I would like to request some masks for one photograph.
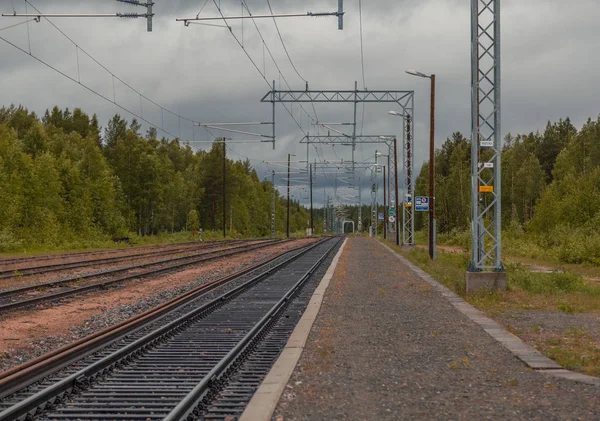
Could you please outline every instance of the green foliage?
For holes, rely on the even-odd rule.
[[[563,263],[589,263],[600,266],[600,234],[596,233],[600,221],[600,117],[595,120],[589,119],[578,132],[568,118],[554,123],[548,122],[544,132],[513,136],[506,135],[502,152],[502,202],[503,252],[516,256],[541,257]],[[436,215],[438,231],[439,243],[469,247],[470,241],[470,142],[459,133],[454,133],[436,153]],[[428,163],[424,163],[416,183],[415,195],[425,195],[428,191]],[[426,223],[426,214],[417,213],[415,217],[417,230],[423,228]],[[486,206],[488,198],[482,194],[482,206]],[[480,161],[489,158],[484,150]]]
[[[588,295],[600,297],[600,287],[592,284],[583,278],[572,273],[566,272],[544,273],[536,272],[532,272],[518,265],[514,265],[508,269],[509,288],[512,289],[524,291],[535,294],[543,294],[556,295],[572,293],[584,293]]]
[[[196,152],[178,140],[157,139],[156,129],[150,128],[144,137],[140,133],[141,125],[135,120],[128,122],[116,115],[107,123],[103,138],[96,116],[90,117],[81,110],[60,110],[57,106],[45,113],[41,121],[24,107],[0,108],[0,251],[63,248],[73,249],[111,246],[111,238],[124,236],[143,244],[145,237],[183,232],[184,241],[191,241],[190,230],[204,229],[206,241],[226,223],[228,237],[254,237],[270,235],[271,184],[259,181],[250,161],[236,162],[224,156],[223,142],[216,142],[209,152]],[[307,210],[293,200],[290,215],[290,231],[304,233],[309,217]],[[276,203],[277,230],[285,232],[286,201],[277,196]],[[225,221],[223,219],[223,162],[227,172]]]

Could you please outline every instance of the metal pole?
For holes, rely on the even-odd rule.
[[[383,228],[383,234],[384,240],[387,239],[387,226],[386,222],[387,214],[387,200],[386,196],[387,192],[386,179],[386,166],[384,166],[383,169],[383,180],[384,198],[383,209],[384,213]]]
[[[290,234],[290,162],[291,154],[288,154],[288,167],[287,188],[287,212],[286,233],[286,238],[289,238]]]
[[[396,214],[395,218],[396,236],[396,245],[399,246],[400,244],[400,235],[398,224],[399,215],[398,198],[398,181],[397,174],[398,176],[397,155],[397,139],[398,138],[394,137],[394,155],[396,179],[394,185],[395,183],[395,204]]]
[[[391,199],[390,197],[391,193],[390,189],[391,177],[391,166],[390,168],[391,152],[388,144],[387,168],[388,173],[387,176],[387,195],[386,199],[388,204],[388,211],[387,209],[385,215],[386,221],[386,225],[388,230],[388,234],[391,233],[391,227],[387,221],[388,216],[389,212],[389,207],[391,207]],[[395,218],[399,218],[398,214]]]
[[[469,270],[474,271],[478,271],[479,251],[479,226],[478,213],[479,205],[478,172],[479,150],[479,85],[478,81],[479,65],[478,57],[479,53],[478,46],[478,0],[471,0],[471,82],[472,86],[471,97],[471,198],[471,245],[471,261]]]
[[[402,145],[403,169],[403,180],[404,182],[403,187],[402,210],[402,245],[406,245],[407,241],[406,228],[406,214],[405,203],[406,192],[405,190],[407,182],[407,173],[406,158],[405,160],[406,154],[406,144],[403,140]],[[400,209],[397,209],[397,213],[399,214]]]
[[[272,93],[272,123],[273,135],[272,133],[273,139],[273,150],[275,150],[275,134],[276,132],[275,125],[275,81],[274,79],[272,83],[273,88]]]
[[[501,201],[502,197],[501,190],[501,148],[502,144],[501,131],[501,51],[500,9],[500,0],[496,0],[494,4],[494,12],[495,16],[494,31],[495,45],[494,49],[495,53],[496,65],[494,73],[494,102],[496,106],[496,111],[494,119],[495,130],[494,137],[494,147],[496,151],[496,157],[494,161],[494,188],[496,197],[496,201],[494,211],[494,220],[496,240],[496,249],[494,257],[495,271],[504,270],[501,257],[502,251],[502,243],[501,239],[502,235],[501,226]]]
[[[327,211],[327,207],[326,209],[327,203],[326,191],[324,188],[324,194],[323,213],[323,221],[324,235],[328,232],[327,221],[328,216]]]
[[[357,231],[362,234],[362,196],[361,192],[362,190],[361,179],[359,176],[358,183],[358,197],[359,201],[358,214],[358,218]]]
[[[311,236],[314,235],[314,229],[313,208],[313,190],[312,169],[312,164],[309,164],[309,169],[310,197],[310,220]]]
[[[409,162],[408,183],[409,193],[411,197],[411,205],[408,210],[410,221],[409,245],[414,246],[415,242],[414,235],[414,226],[415,222],[414,213],[414,189],[413,164],[414,160],[413,158],[414,144],[413,144],[411,116],[407,114],[407,134],[406,132],[407,140],[407,158]]]
[[[223,187],[222,191],[223,195],[223,237],[226,238],[226,140],[227,139],[223,138]]]
[[[153,12],[152,7],[155,3],[150,0],[148,0],[146,4],[147,10],[147,30],[148,32],[152,32],[153,24]]]
[[[353,128],[352,141],[352,152],[353,172],[354,170],[355,155],[356,143],[356,136],[357,114],[357,110],[358,98],[357,100],[358,93],[357,86],[357,81],[355,81],[355,85],[354,106]]]
[[[435,206],[434,202],[435,198],[435,146],[434,142],[435,124],[435,73],[430,76],[431,82],[431,90],[430,113],[430,142],[429,187],[429,256],[431,260],[435,260]]]
[[[275,237],[275,214],[276,210],[275,205],[275,172],[276,171],[272,170],[272,179],[271,210],[271,237]]]

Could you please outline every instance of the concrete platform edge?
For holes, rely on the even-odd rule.
[[[418,276],[437,290],[459,311],[482,328],[490,336],[505,347],[530,368],[550,376],[561,378],[583,383],[600,386],[600,378],[575,372],[565,369],[554,361],[548,358],[513,334],[509,332],[496,322],[457,295],[430,275],[386,245],[379,243],[406,265]]]
[[[285,347],[277,360],[255,393],[239,420],[240,421],[270,421],[281,396],[294,370],[301,355],[315,320],[320,310],[325,292],[328,287],[348,239],[345,239],[325,274],[317,286],[303,315],[291,335]]]

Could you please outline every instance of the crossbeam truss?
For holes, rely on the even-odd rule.
[[[501,120],[500,0],[471,0],[472,88],[472,132],[471,137],[472,171],[472,253],[469,271],[482,271],[487,270],[500,271],[504,270],[501,258]]]
[[[387,190],[387,201],[390,205],[390,207],[395,208],[396,200],[396,183],[398,179],[395,168],[396,168],[394,148],[393,135],[363,135],[354,137],[355,144],[371,144],[375,145],[384,144],[388,147],[388,178],[390,186]],[[328,135],[310,136],[310,135],[303,138],[299,143],[314,144],[327,144],[352,145],[350,136],[344,135]],[[389,233],[396,233],[396,224],[387,224]],[[359,220],[362,216],[362,208],[359,206]],[[359,222],[359,233],[362,229],[362,219]],[[407,236],[403,233],[403,237]]]
[[[414,148],[414,124],[410,124],[414,117],[414,91],[398,90],[358,90],[356,81],[354,90],[308,90],[277,90],[273,83],[273,89],[262,97],[261,102],[271,102],[273,106],[273,124],[275,120],[275,103],[354,103],[353,135],[332,136],[333,139],[339,139],[341,144],[348,144],[352,146],[352,171],[356,170],[354,155],[355,148],[357,143],[370,143],[368,139],[375,140],[370,136],[356,136],[356,127],[357,103],[393,103],[401,108],[403,119],[403,151],[410,153]],[[406,210],[408,215],[403,218],[403,244],[414,245],[414,221],[412,208]],[[407,155],[403,153],[403,168],[405,185],[403,190],[412,194],[414,190],[414,178],[407,175],[413,173],[413,158],[407,159]],[[390,224],[395,232],[398,228],[399,213],[397,209],[396,214],[396,224]],[[398,174],[394,174],[389,177],[395,183],[400,183]],[[310,138],[320,138],[322,143],[333,143],[317,136],[312,136]],[[396,203],[395,197],[389,202],[389,204]]]

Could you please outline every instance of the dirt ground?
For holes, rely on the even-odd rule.
[[[222,247],[232,247],[239,246],[239,244],[224,244],[218,247],[204,247],[200,243],[189,246],[185,246],[183,250],[175,251],[182,246],[174,246],[168,245],[159,248],[131,250],[118,250],[107,255],[96,256],[92,255],[63,258],[59,256],[55,258],[39,261],[31,261],[18,264],[10,264],[2,265],[2,260],[0,260],[0,269],[11,269],[15,268],[15,276],[10,278],[0,279],[0,289],[11,289],[25,286],[42,284],[50,281],[99,271],[111,268],[116,268],[135,264],[159,261],[170,258],[189,256],[197,254],[210,252]],[[111,262],[100,262],[94,265],[39,274],[32,276],[19,276],[18,268],[42,266],[63,263],[71,263],[88,260],[92,260],[110,258],[120,258],[123,257],[130,257],[126,260]],[[136,254],[149,251],[154,252],[160,251],[165,254],[157,254],[150,256],[141,256]],[[255,244],[253,241],[247,244]]]
[[[148,280],[137,280],[125,283],[121,287],[96,291],[84,296],[77,296],[38,308],[8,313],[0,317],[0,358],[10,358],[16,353],[28,348],[29,343],[43,341],[46,337],[50,343],[55,337],[69,335],[72,328],[83,325],[93,316],[124,305],[129,305],[161,291],[181,287],[196,279],[207,277],[206,281],[235,272],[286,250],[314,241],[309,238],[291,242],[253,251],[243,255],[201,264],[176,273],[164,275]]]

